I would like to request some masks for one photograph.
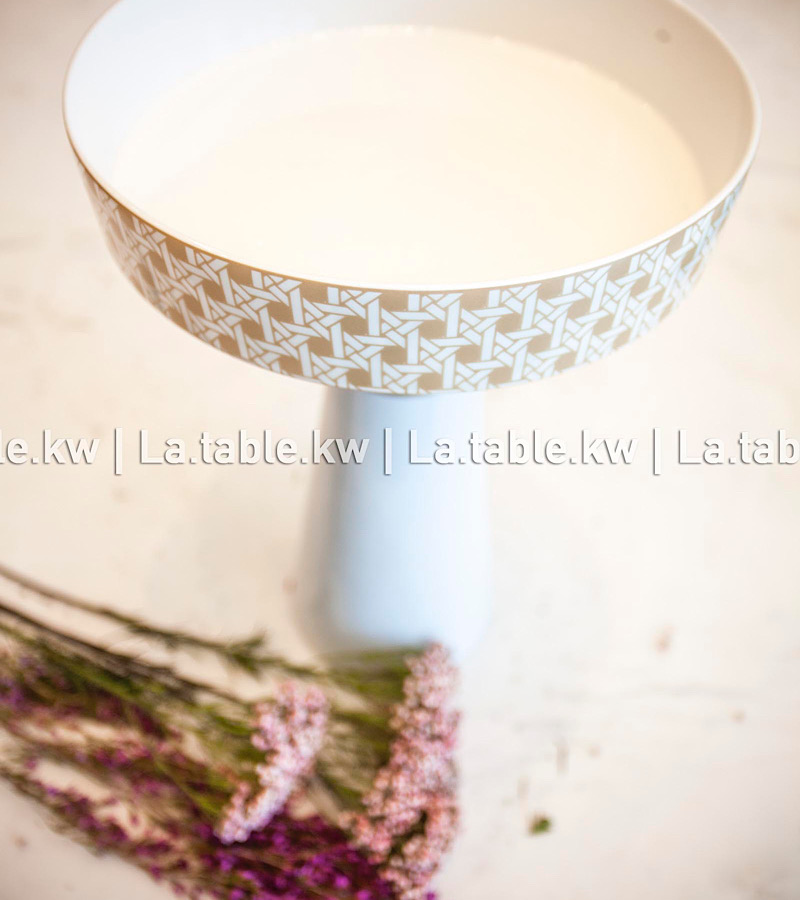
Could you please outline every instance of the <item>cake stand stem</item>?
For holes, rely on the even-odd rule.
[[[330,390],[321,436],[370,441],[362,464],[337,462],[317,465],[308,514],[305,549],[299,570],[300,627],[319,650],[340,650],[414,645],[434,639],[443,642],[457,656],[463,656],[484,632],[490,609],[490,542],[485,465],[471,462],[469,435],[483,436],[484,395],[443,393],[417,397],[397,397],[359,391]],[[421,462],[433,456],[436,439],[449,439],[455,462]],[[391,453],[385,447],[390,435]],[[392,473],[387,475],[387,455]]]

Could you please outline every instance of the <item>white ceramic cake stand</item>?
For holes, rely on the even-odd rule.
[[[754,154],[759,116],[753,89],[731,51],[707,25],[672,0],[529,0],[435,0],[120,0],[89,32],[73,58],[64,92],[67,130],[114,257],[141,293],[175,322],[211,345],[274,372],[310,379],[329,386],[326,433],[373,440],[366,464],[323,466],[310,504],[307,543],[301,566],[302,622],[324,647],[402,645],[437,638],[463,653],[482,632],[490,608],[490,539],[483,468],[471,465],[411,467],[402,455],[413,427],[427,449],[435,436],[464,440],[471,430],[481,431],[483,389],[547,376],[603,356],[654,326],[683,297],[700,272],[742,184]],[[533,272],[524,283],[460,284],[443,287],[359,283],[331,284],[261,268],[265,260],[229,260],[203,243],[203,234],[180,234],[127,201],[114,187],[114,155],[138,115],[179,80],[224,57],[274,38],[323,28],[401,23],[475,30],[531,43],[581,60],[633,88],[666,117],[687,142],[710,189],[710,200],[684,221],[654,239],[610,257],[556,272]],[[394,474],[384,475],[382,445],[386,428],[393,429]]]

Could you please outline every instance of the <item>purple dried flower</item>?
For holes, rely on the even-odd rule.
[[[279,686],[276,699],[258,705],[256,730],[252,738],[252,745],[265,753],[265,762],[255,768],[260,788],[254,797],[247,782],[240,782],[226,809],[217,831],[219,839],[226,844],[244,841],[254,831],[263,828],[284,805],[303,779],[309,774],[323,741],[328,719],[328,701],[318,687],[300,685],[294,682],[285,682]]]
[[[410,673],[404,683],[404,701],[395,708],[390,722],[397,735],[391,744],[389,761],[376,775],[371,789],[363,798],[364,811],[343,815],[341,824],[352,833],[354,844],[367,852],[371,861],[382,865],[381,874],[392,883],[400,900],[422,900],[428,884],[453,841],[458,826],[458,808],[456,798],[456,774],[453,758],[459,716],[446,707],[455,684],[456,672],[445,649],[439,645],[431,645],[422,656],[410,658],[407,662]]]
[[[236,900],[318,900],[322,896],[336,897],[346,888],[361,900],[394,900],[391,885],[380,876],[375,866],[348,844],[346,834],[315,815],[302,821],[280,813],[268,827],[252,833],[248,841],[224,848],[214,836],[199,838],[191,817],[200,814],[190,806],[161,809],[158,822],[133,831],[108,814],[106,800],[90,798],[72,789],[64,789],[42,783],[29,775],[4,773],[20,790],[44,804],[62,825],[77,833],[95,851],[113,853],[142,868],[156,880],[167,882],[178,895]],[[275,832],[286,838],[280,855],[270,850]]]

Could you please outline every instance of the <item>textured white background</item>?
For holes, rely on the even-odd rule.
[[[440,882],[444,900],[524,900],[799,900],[800,886],[800,468],[671,467],[657,480],[643,468],[505,468],[492,472],[497,562],[497,617],[489,637],[463,673],[464,833]],[[0,426],[7,436],[36,436],[42,428],[109,439],[113,426],[191,437],[205,427],[221,435],[271,426],[277,434],[304,435],[316,421],[323,390],[253,369],[190,339],[135,296],[106,255],[63,136],[59,108],[61,78],[71,50],[105,0],[1,0],[0,15]],[[760,157],[708,271],[689,301],[651,336],[602,363],[542,383],[495,392],[488,400],[493,429],[540,427],[554,435],[572,435],[581,425],[600,433],[646,436],[652,425],[733,439],[740,429],[771,436],[779,426],[800,437],[800,311],[797,264],[800,229],[800,65],[800,4],[795,0],[699,0],[694,4],[731,41],[751,71],[764,99],[765,129]],[[0,466],[0,559],[82,596],[211,632],[267,625],[282,648],[295,646],[288,614],[309,469],[245,468],[130,469],[122,480],[108,469],[17,468]],[[32,807],[0,788],[0,900],[153,900],[170,895],[119,863],[98,860],[49,831]],[[525,826],[538,811],[553,817],[554,833],[530,838]]]

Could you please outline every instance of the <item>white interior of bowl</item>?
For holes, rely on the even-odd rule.
[[[532,2],[468,0],[299,0],[289,3],[265,0],[119,0],[91,30],[75,54],[67,79],[64,101],[66,124],[76,153],[95,179],[123,204],[164,231],[214,253],[201,234],[177,233],[168,222],[158,222],[115,190],[113,173],[116,154],[134,122],[166,91],[188,76],[230,55],[270,40],[323,29],[371,25],[413,24],[471,30],[530,43],[580,60],[631,88],[666,117],[691,148],[709,194],[698,215],[711,208],[743,175],[753,154],[758,128],[758,107],[749,81],[727,46],[695,15],[671,0],[538,0]],[[554,273],[531,272],[531,281]],[[263,263],[252,260],[238,260],[256,266]],[[576,270],[600,261],[588,260]],[[676,222],[671,234],[686,224]],[[359,284],[357,271],[349,283]]]

